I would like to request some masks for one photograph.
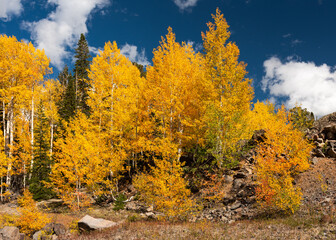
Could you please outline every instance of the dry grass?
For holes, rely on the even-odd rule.
[[[92,239],[103,240],[116,239],[120,240],[123,239],[127,240],[136,239],[166,239],[203,239],[234,239],[232,240],[241,239],[336,239],[336,225],[332,224],[322,225],[318,224],[307,227],[302,227],[300,223],[298,226],[290,226],[285,222],[289,220],[272,219],[274,220],[260,221],[240,221],[233,224],[225,224],[209,222],[189,223],[176,223],[154,222],[143,221],[132,223],[126,223],[119,227],[77,236],[73,235],[71,239],[76,239],[87,240]]]
[[[119,226],[101,231],[90,232],[79,235],[75,233],[62,239],[72,240],[77,239],[87,240],[91,239],[100,240],[119,239],[117,240],[168,239],[200,239],[204,240],[219,239],[231,239],[235,240],[242,239],[284,239],[288,240],[295,239],[336,239],[336,213],[335,209],[336,197],[336,164],[334,160],[330,159],[320,159],[314,167],[301,175],[296,184],[302,188],[304,200],[300,210],[292,215],[286,215],[278,213],[272,214],[262,214],[251,220],[238,221],[232,224],[228,224],[204,221],[195,223],[182,222],[146,221],[141,218],[138,214],[123,210],[117,211],[113,211],[113,207],[100,207],[96,206],[79,212],[72,212],[65,208],[49,209],[52,211],[57,210],[57,213],[53,212],[48,213],[54,222],[61,223],[70,228],[75,226],[78,220],[87,214],[97,218],[102,218],[118,222],[123,222]],[[2,205],[0,208],[0,217],[5,216],[10,219],[16,212],[15,208],[8,205]]]

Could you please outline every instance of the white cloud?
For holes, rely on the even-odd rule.
[[[291,108],[298,104],[312,112],[317,116],[321,117],[322,116],[336,111],[336,70],[325,64],[318,66],[313,62],[302,62],[294,60],[290,60],[284,63],[283,63],[276,57],[272,57],[264,62],[265,74],[262,81],[262,85],[263,91],[269,91],[271,97],[275,98],[284,97],[287,99],[285,102],[286,107]]]
[[[191,45],[196,53],[201,51],[203,48],[203,44],[201,43],[195,43],[194,41],[188,40],[186,44]]]
[[[303,41],[302,41],[298,39],[295,39],[291,41],[291,45],[294,46],[301,44]]]
[[[188,9],[197,5],[197,2],[200,0],[173,0],[176,5],[178,6],[181,11]]]
[[[11,17],[11,16],[16,15],[18,16],[23,10],[22,3],[21,5],[21,0],[0,0],[0,19],[2,19],[4,21],[9,21]]]
[[[286,35],[285,33],[282,37],[284,38],[288,38],[292,36],[292,34],[288,33]]]
[[[60,70],[63,66],[63,61],[71,55],[67,50],[67,48],[74,47],[78,40],[81,33],[87,33],[88,31],[86,23],[93,10],[100,9],[109,4],[109,0],[48,0],[48,4],[56,4],[56,10],[50,13],[48,17],[39,21],[30,23],[24,23],[24,27],[31,31],[31,37],[37,45],[38,48],[45,50],[46,54],[51,60],[52,64]]]
[[[93,58],[94,56],[99,54],[99,50],[103,50],[103,49],[92,46],[89,46],[89,49],[90,53],[91,53],[94,55]]]
[[[137,62],[137,63],[145,66],[150,64],[145,54],[145,50],[143,48],[140,53],[139,51],[138,53],[137,46],[126,43],[121,49],[121,53],[125,56],[131,61],[133,62]]]

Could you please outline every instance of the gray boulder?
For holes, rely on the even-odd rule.
[[[57,223],[50,223],[46,225],[42,230],[43,230],[48,233],[51,234],[56,234],[58,236],[62,236],[66,234],[67,233],[67,229],[66,228],[63,224]]]
[[[39,231],[34,233],[33,238],[33,240],[58,240],[58,236],[54,234],[49,234],[44,231],[45,230],[41,230]]]
[[[4,228],[0,230],[0,239],[3,240],[16,240],[20,239],[20,233],[18,228],[13,226],[5,226]]]
[[[103,219],[98,218],[94,218],[88,215],[87,215],[78,221],[78,226],[81,231],[89,231],[103,229],[113,227],[118,225],[118,223]]]

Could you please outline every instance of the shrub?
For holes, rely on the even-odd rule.
[[[193,208],[194,202],[190,198],[190,190],[186,188],[187,184],[185,179],[182,177],[183,172],[181,164],[178,160],[170,160],[163,158],[165,159],[155,159],[155,167],[151,167],[151,172],[147,174],[141,174],[137,176],[134,182],[134,186],[140,193],[140,198],[148,204],[153,205],[154,209],[163,213],[168,220],[185,217],[189,211]]]
[[[259,110],[265,107],[264,111],[258,111],[269,116],[263,117],[268,121],[263,125],[266,132],[264,142],[260,143],[257,148],[256,167],[258,186],[256,190],[257,198],[259,202],[262,206],[274,208],[282,210],[294,212],[300,205],[302,193],[300,188],[293,186],[294,176],[298,173],[306,170],[310,167],[308,160],[312,147],[304,138],[303,134],[300,130],[296,129],[290,121],[290,115],[283,107],[276,112],[270,111],[273,108],[259,102]],[[265,109],[269,109],[267,112]]]
[[[32,235],[35,232],[43,228],[46,224],[50,222],[50,220],[47,216],[47,215],[38,210],[38,209],[31,193],[27,190],[26,190],[23,195],[23,196],[18,199],[18,203],[21,208],[19,208],[20,215],[17,219],[15,225],[20,228],[20,232],[24,233],[28,235]]]
[[[126,196],[123,194],[119,194],[116,199],[116,201],[115,201],[113,210],[117,211],[120,210],[124,209],[126,204],[125,201],[126,199],[127,201],[127,196]]]

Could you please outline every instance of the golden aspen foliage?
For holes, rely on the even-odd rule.
[[[235,160],[233,155],[236,151],[237,142],[241,139],[246,138],[245,125],[246,121],[245,117],[250,107],[251,102],[253,98],[253,91],[250,79],[245,78],[246,74],[246,64],[238,61],[240,52],[235,43],[227,42],[230,36],[229,26],[218,8],[215,15],[212,15],[214,22],[207,23],[208,29],[207,33],[202,33],[203,43],[205,54],[206,77],[211,81],[215,89],[213,102],[208,109],[207,115],[209,120],[208,133],[209,140],[213,146],[213,154],[217,159],[220,166],[226,165],[230,166]]]
[[[20,230],[20,232],[24,233],[31,236],[33,233],[41,229],[47,224],[51,221],[46,214],[42,213],[37,207],[32,195],[28,190],[25,190],[23,194],[18,200],[19,207],[18,210],[20,214],[18,218],[15,220],[15,224]]]
[[[140,194],[140,198],[149,205],[152,205],[154,209],[163,213],[164,214],[163,218],[170,220],[174,220],[186,217],[188,213],[194,209],[195,205],[194,201],[190,199],[191,193],[189,189],[187,189],[187,182],[183,177],[183,173],[182,164],[177,159],[176,153],[174,154],[165,154],[162,159],[154,158],[154,162],[155,166],[152,166],[149,173],[141,173],[134,179],[133,184]],[[161,145],[164,149],[174,149],[175,147],[168,142]]]
[[[259,202],[262,206],[293,212],[299,207],[302,195],[300,188],[293,185],[294,178],[299,172],[303,172],[309,168],[309,164],[308,160],[312,147],[305,139],[303,133],[299,130],[294,128],[293,124],[289,121],[290,115],[283,106],[275,112],[272,104],[266,104],[258,102],[255,105],[250,117],[251,122],[251,126],[258,127],[266,131],[264,141],[258,145],[256,159],[256,170],[258,186],[256,190],[257,198]]]
[[[176,42],[175,34],[173,33],[171,28],[168,28],[168,32],[166,36],[161,39],[160,46],[154,50],[153,67],[148,67],[147,76],[148,95],[151,96],[150,102],[151,110],[156,121],[157,136],[168,139],[177,145],[179,153],[178,157],[181,156],[183,148],[194,143],[202,144],[204,125],[203,117],[206,109],[206,103],[210,98],[212,87],[211,83],[204,77],[204,60],[200,54],[196,54],[190,45],[184,43],[180,44]]]
[[[91,188],[90,182],[92,182],[91,176],[94,172],[98,176],[104,177],[106,170],[102,164],[98,174],[95,165],[99,166],[100,160],[99,155],[100,149],[96,149],[94,145],[95,133],[91,131],[91,125],[85,114],[79,112],[77,116],[68,124],[64,123],[65,127],[65,139],[59,139],[55,144],[55,162],[51,170],[50,178],[51,182],[51,186],[58,195],[71,209],[78,210],[91,204],[91,200],[89,196]],[[99,178],[95,179],[96,183],[100,182]]]
[[[9,37],[5,35],[0,35],[0,99],[2,102],[4,134],[4,145],[5,152],[8,157],[7,175],[6,182],[10,188],[14,159],[13,158],[13,154],[15,146],[14,138],[16,134],[16,129],[23,129],[20,127],[16,128],[16,122],[19,115],[25,113],[25,121],[30,121],[31,125],[30,130],[33,129],[34,102],[35,86],[42,80],[44,75],[51,72],[49,65],[49,60],[46,56],[43,51],[34,48],[34,46],[30,43],[19,42],[15,37]],[[26,117],[28,114],[30,108],[30,117]],[[31,149],[32,147],[33,140],[31,140]],[[21,163],[21,167],[26,165]],[[15,160],[20,161],[20,158]]]
[[[116,43],[109,42],[105,44],[104,50],[99,53],[93,60],[90,68],[89,75],[91,86],[87,103],[92,112],[91,117],[92,121],[97,127],[97,133],[102,140],[107,153],[105,157],[106,162],[106,166],[109,172],[109,178],[114,179],[118,178],[119,172],[123,170],[122,165],[127,161],[132,160],[132,164],[135,165],[135,155],[140,152],[145,144],[144,135],[144,131],[150,128],[142,123],[144,115],[148,115],[146,108],[143,104],[143,99],[144,79],[140,77],[140,73],[137,67],[133,65],[131,61],[121,54]]]

